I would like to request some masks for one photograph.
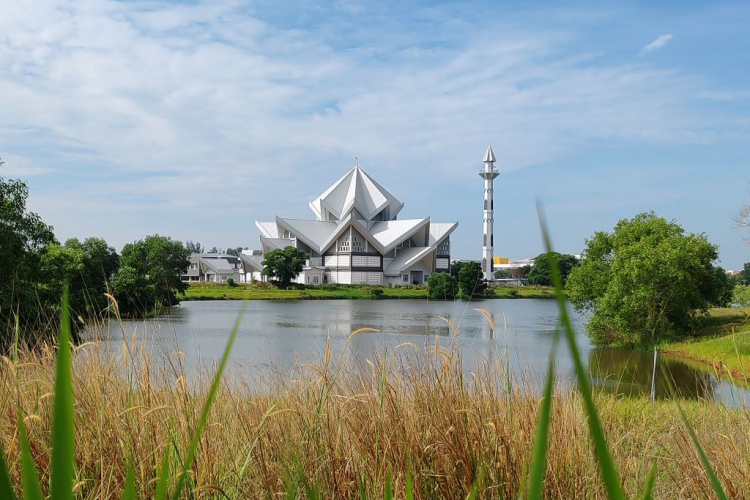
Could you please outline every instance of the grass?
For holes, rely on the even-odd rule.
[[[337,360],[322,358],[317,366],[298,367],[287,377],[271,377],[263,387],[255,388],[235,373],[217,389],[188,474],[180,474],[214,378],[209,370],[192,378],[176,365],[157,365],[140,345],[127,342],[115,357],[95,343],[77,348],[74,358],[75,427],[75,498],[119,498],[126,483],[130,461],[134,466],[134,480],[138,498],[153,498],[161,484],[173,495],[177,477],[186,477],[188,492],[200,498],[270,498],[294,491],[292,498],[306,498],[305,483],[326,498],[360,498],[359,485],[363,485],[368,498],[383,498],[385,480],[390,471],[396,499],[405,497],[407,474],[411,476],[414,498],[466,498],[479,477],[479,498],[516,498],[532,451],[540,413],[539,398],[521,391],[505,391],[501,364],[476,370],[469,380],[464,380],[456,354],[446,345],[419,357],[408,347],[387,357],[373,358],[365,371],[358,371]],[[653,498],[704,498],[709,485],[674,402],[593,396],[625,493],[634,498],[647,479],[653,460],[658,466]],[[53,397],[56,355],[52,349],[20,353],[18,364],[3,360],[0,376],[0,440],[9,464],[11,483],[20,488],[18,425],[14,417],[17,405],[28,428],[30,450],[39,469],[43,493],[47,496],[52,458]],[[597,474],[598,462],[588,439],[588,417],[580,393],[556,391],[552,401],[542,494],[548,498],[606,498],[606,488]],[[750,495],[750,442],[748,412],[700,402],[683,402],[683,406],[731,498]],[[167,482],[156,481],[163,464],[167,462]]]
[[[312,287],[302,290],[285,290],[259,286],[250,284],[231,287],[223,284],[194,284],[189,287],[182,300],[290,300],[311,299],[326,300],[331,299],[362,300],[375,298],[370,290],[377,289],[383,290],[380,299],[427,299],[428,295],[426,287],[381,287],[354,285],[336,288]],[[483,298],[554,298],[554,292],[552,287],[522,286],[524,287],[494,287],[495,295]]]
[[[720,308],[711,310],[702,327],[696,330],[692,336],[686,339],[664,345],[662,351],[681,356],[706,364],[712,365],[721,373],[729,373],[733,377],[741,380],[750,381],[750,308]]]

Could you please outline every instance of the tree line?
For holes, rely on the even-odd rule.
[[[125,246],[120,254],[102,238],[91,237],[81,241],[73,237],[61,244],[55,236],[52,226],[46,224],[38,214],[27,211],[28,185],[22,180],[6,178],[0,175],[0,352],[18,339],[28,345],[55,338],[58,332],[61,301],[64,286],[69,288],[72,328],[76,332],[88,322],[102,319],[113,313],[134,316],[148,315],[178,302],[177,296],[187,288],[180,278],[188,269],[190,251],[180,242],[165,236],[153,235]]]

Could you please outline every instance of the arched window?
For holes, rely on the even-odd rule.
[[[491,235],[491,246],[494,247],[494,235],[495,234]]]
[[[486,246],[487,246],[487,237],[486,232],[483,237],[483,245]]]
[[[491,202],[491,210],[494,210],[494,199],[492,199]]]
[[[485,198],[484,203],[484,210],[487,210],[487,201]]]
[[[487,271],[487,259],[485,258],[483,258],[483,262],[482,266],[483,270]]]

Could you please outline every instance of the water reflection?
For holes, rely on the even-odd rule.
[[[653,370],[653,351],[638,351],[615,349],[593,348],[589,354],[589,370],[593,385],[609,392],[630,396],[650,396]],[[677,394],[682,397],[692,399],[714,399],[718,385],[713,375],[695,368],[678,359],[660,353],[657,357],[656,378],[656,397],[660,399],[669,398],[670,392],[667,377],[670,379]]]
[[[433,355],[436,339],[440,347],[460,353],[466,374],[480,366],[493,366],[497,363],[510,370],[517,385],[541,387],[553,338],[558,330],[557,304],[551,300],[496,300],[477,302],[434,302],[418,300],[343,301],[248,301],[231,359],[234,368],[244,374],[287,372],[300,363],[319,363],[323,358],[329,337],[334,356],[350,356],[358,366],[369,366],[367,362],[385,353],[421,356]],[[220,357],[241,305],[239,301],[185,302],[167,314],[146,322],[126,322],[122,327],[127,338],[135,332],[157,359],[164,359],[177,349],[184,353],[184,365],[189,369],[208,364]],[[585,319],[573,314],[572,319],[582,356],[587,360],[593,384],[606,390],[629,396],[647,396],[650,392],[653,357],[651,352],[596,348],[591,345],[584,332]],[[748,393],[715,378],[711,372],[660,354],[659,366],[665,366],[682,397],[712,399],[736,404]],[[566,347],[562,343],[555,363],[560,384],[570,386],[575,382],[574,370]],[[113,347],[118,347],[123,335],[118,325],[113,325],[107,335]],[[666,397],[668,389],[657,368],[657,397]],[[374,328],[378,333],[363,333],[348,341],[350,334],[360,328]],[[448,318],[461,333],[457,338],[442,317]],[[486,317],[474,308],[486,309],[494,323],[494,331]]]

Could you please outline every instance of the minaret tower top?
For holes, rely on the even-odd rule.
[[[493,280],[494,226],[494,179],[499,176],[499,172],[495,169],[494,164],[496,159],[491,147],[492,146],[488,146],[483,161],[485,165],[483,170],[478,173],[484,180],[484,198],[483,231],[482,270],[486,280]]]

